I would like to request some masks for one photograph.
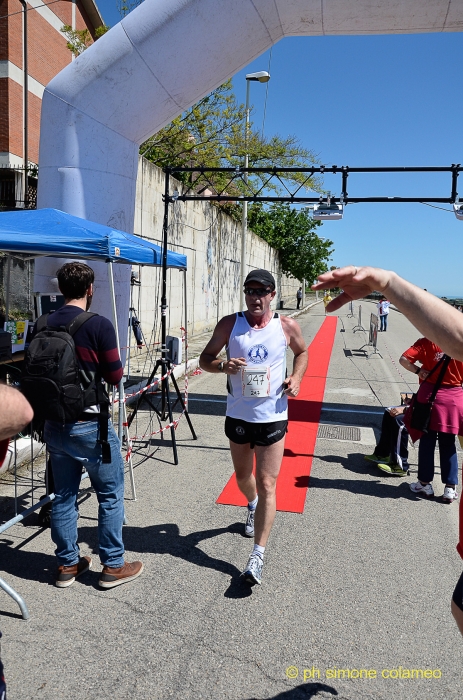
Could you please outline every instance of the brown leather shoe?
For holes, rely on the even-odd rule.
[[[99,581],[99,586],[106,589],[120,585],[133,580],[141,574],[144,568],[142,562],[136,561],[131,563],[125,562],[123,566],[118,568],[108,567],[110,566],[104,566]]]
[[[68,587],[73,584],[76,579],[92,567],[92,560],[88,555],[80,558],[79,562],[71,566],[59,566],[55,585],[62,588]]]

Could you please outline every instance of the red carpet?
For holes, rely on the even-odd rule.
[[[303,379],[298,397],[289,399],[289,423],[281,469],[277,483],[277,510],[299,513],[303,513],[320,417],[328,369],[337,326],[337,317],[327,317],[309,347],[309,363]],[[233,475],[216,501],[220,504],[243,506],[247,503],[237,486],[235,476]]]

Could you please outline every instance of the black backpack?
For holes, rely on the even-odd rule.
[[[51,420],[63,423],[70,423],[76,421],[90,403],[86,400],[90,393],[95,393],[95,381],[87,389],[83,388],[80,369],[77,360],[73,336],[82,325],[95,314],[83,311],[66,326],[52,327],[47,326],[48,314],[41,316],[37,321],[35,334],[25,353],[24,366],[21,382],[21,390],[33,408],[35,421]]]
[[[53,327],[47,325],[48,314],[41,316],[36,322],[36,332],[25,354],[24,365],[21,382],[21,391],[28,400],[34,411],[34,427],[39,435],[41,431],[39,426],[47,420],[69,423],[77,421],[86,407],[97,404],[100,406],[99,424],[99,442],[102,446],[103,463],[111,463],[110,447],[108,441],[108,413],[109,399],[101,382],[101,378],[97,374],[87,387],[83,387],[81,373],[77,360],[73,336],[86,321],[98,314],[87,312],[81,312],[67,326]]]

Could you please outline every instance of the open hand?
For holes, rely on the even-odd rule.
[[[384,292],[388,287],[392,273],[379,268],[365,267],[356,267],[351,265],[324,273],[318,277],[318,282],[311,287],[315,290],[330,289],[337,286],[343,289],[342,293],[327,305],[326,310],[329,312],[335,311],[351,301],[362,298],[374,291]]]

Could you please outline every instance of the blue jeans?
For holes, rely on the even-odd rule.
[[[122,530],[124,514],[124,465],[120,450],[120,442],[111,424],[108,427],[108,439],[111,449],[111,464],[102,464],[101,447],[98,443],[98,421],[91,420],[63,425],[57,422],[47,421],[45,425],[44,438],[50,455],[55,487],[55,497],[52,508],[51,531],[52,540],[56,545],[55,552],[59,565],[70,566],[76,564],[79,560],[80,554],[77,542],[77,520],[78,514],[77,501],[83,466],[87,471],[99,502],[98,521],[99,554],[102,564],[117,568],[124,564],[124,547],[122,537]]]
[[[388,315],[389,314],[383,314],[385,315],[380,315],[380,331],[387,331]]]
[[[434,454],[436,443],[438,440],[440,457],[441,475],[442,483],[450,485],[458,485],[458,461],[455,440],[456,435],[429,430],[428,433],[423,433],[420,439],[418,458],[418,480],[425,482],[432,482],[434,475]]]

